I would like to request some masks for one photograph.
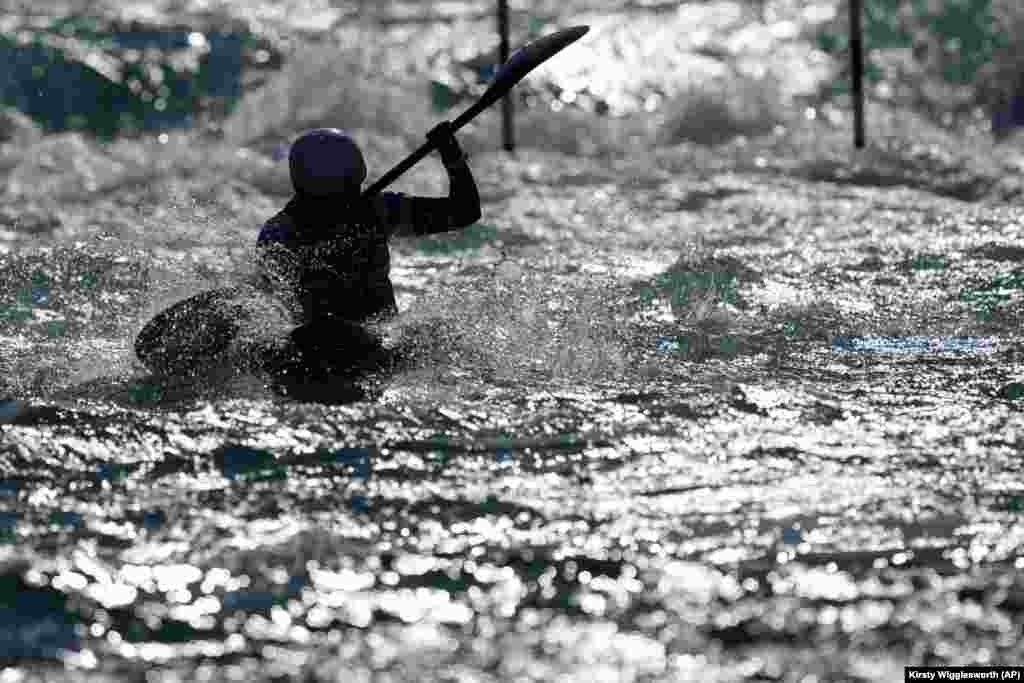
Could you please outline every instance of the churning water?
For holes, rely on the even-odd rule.
[[[122,16],[69,3],[42,16],[26,8],[0,26],[0,48],[43,88],[73,61],[135,118],[92,124],[97,108],[70,107],[86,121],[47,118],[65,102],[4,85],[5,100],[35,116],[41,127],[9,113],[3,122],[0,299],[0,680],[618,681],[891,679],[907,664],[1020,663],[1024,604],[1021,307],[1024,288],[1019,148],[951,134],[919,114],[873,102],[870,149],[851,154],[843,100],[817,88],[841,66],[817,33],[841,21],[834,3],[631,3],[622,8],[583,2],[516,9],[513,24],[521,34],[589,21],[595,31],[522,88],[519,153],[496,153],[497,118],[485,117],[461,134],[484,198],[484,221],[459,234],[393,244],[394,276],[402,314],[379,331],[411,359],[396,371],[301,392],[229,366],[188,378],[155,378],[132,356],[133,336],[154,313],[192,293],[249,281],[255,232],[288,198],[281,153],[296,130],[323,122],[353,128],[376,175],[404,156],[446,104],[461,106],[487,74],[472,58],[492,47],[490,9],[476,3],[132,3]],[[440,166],[428,159],[399,184],[408,193],[443,193]],[[247,334],[281,337],[289,324],[270,301]],[[635,36],[658,37],[655,53]]]

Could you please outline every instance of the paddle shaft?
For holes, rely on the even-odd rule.
[[[390,170],[362,192],[362,198],[369,198],[386,187],[434,150],[437,145],[432,141],[427,141],[405,159]],[[498,99],[514,85],[514,82],[495,94],[491,92],[498,87],[487,91],[481,99],[452,122],[451,129],[453,134]]]

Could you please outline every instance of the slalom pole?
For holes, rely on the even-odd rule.
[[[851,58],[852,93],[854,108],[854,144],[857,149],[865,148],[864,92],[863,88],[864,54],[863,45],[862,0],[848,0],[849,4],[850,34],[849,39]]]
[[[499,52],[499,63],[503,64],[508,61],[510,48],[509,31],[509,9],[507,0],[498,0],[498,26],[500,39]],[[507,94],[502,101],[502,116],[503,148],[508,152],[514,152],[514,113],[513,109],[514,103],[511,94]]]

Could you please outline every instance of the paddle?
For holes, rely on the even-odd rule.
[[[468,123],[485,109],[499,100],[528,73],[555,54],[580,38],[589,30],[589,26],[575,26],[540,38],[516,50],[501,67],[492,83],[478,101],[471,106],[452,122],[452,132],[456,131]],[[364,199],[372,196],[390,184],[434,149],[436,143],[428,141],[363,191],[361,195]]]

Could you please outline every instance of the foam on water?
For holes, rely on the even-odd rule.
[[[946,336],[930,336],[920,335],[896,337],[892,336],[844,336],[835,336],[832,340],[833,349],[856,352],[909,354],[914,353],[930,354],[949,353],[993,353],[999,350],[998,339],[990,337]]]

